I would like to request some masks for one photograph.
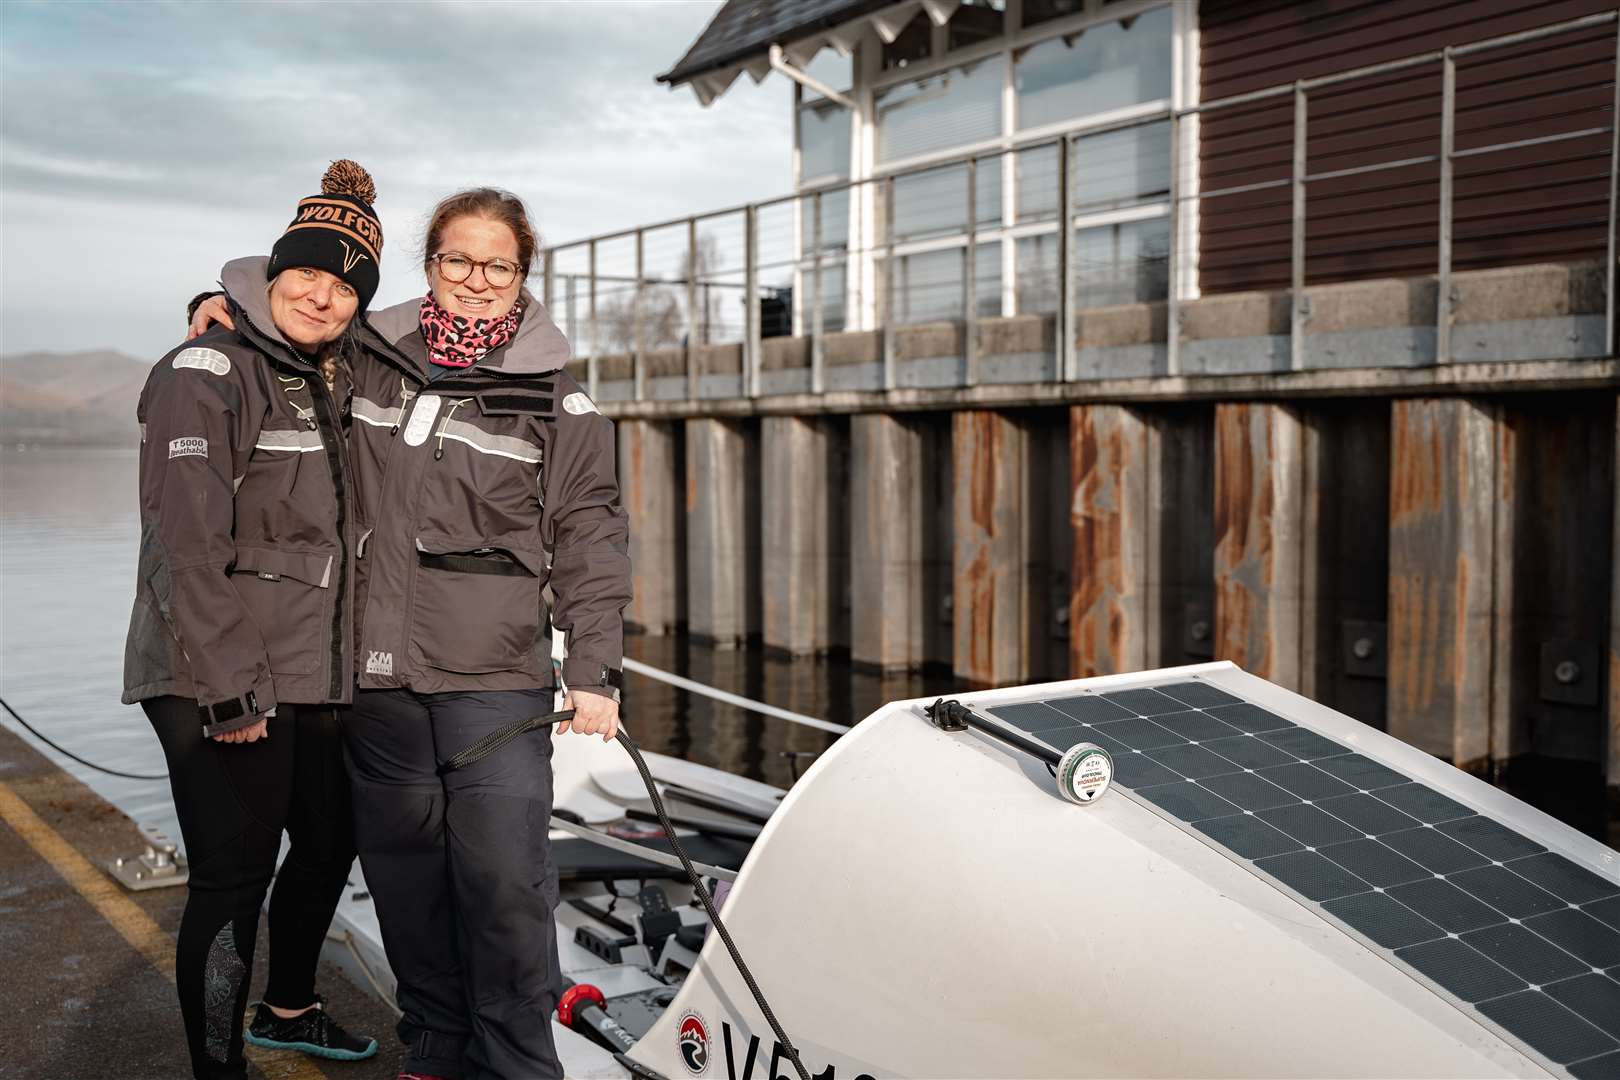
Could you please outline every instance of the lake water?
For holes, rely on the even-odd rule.
[[[133,449],[0,448],[0,697],[53,740],[91,761],[132,773],[161,774],[165,769],[161,749],[139,707],[121,705],[123,644],[132,600],[139,530],[136,491],[137,460]],[[953,682],[937,677],[877,677],[831,661],[788,660],[755,650],[718,650],[698,645],[685,638],[630,635],[627,653],[656,667],[808,715],[851,725],[887,700],[948,690]],[[785,787],[834,736],[713,702],[629,673],[623,704],[631,731],[641,745]],[[167,784],[123,779],[96,772],[39,745],[6,714],[0,720],[136,820],[179,836]]]

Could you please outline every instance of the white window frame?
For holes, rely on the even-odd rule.
[[[880,320],[877,290],[886,253],[880,240],[880,206],[886,178],[969,157],[1000,154],[1002,207],[1000,227],[974,229],[975,245],[1002,243],[1001,314],[1016,314],[1016,239],[1057,232],[1058,223],[1052,219],[1024,224],[1017,220],[1016,152],[1041,143],[1166,119],[1198,102],[1197,0],[1134,0],[1105,7],[1095,0],[1081,13],[1023,28],[1021,0],[1008,0],[1004,36],[947,53],[943,28],[935,27],[932,57],[897,69],[881,70],[881,42],[869,31],[855,51],[849,183],[852,187],[846,268],[846,329],[876,329]],[[1165,7],[1172,9],[1172,96],[1021,131],[1017,129],[1016,54],[1055,38],[1131,18]],[[881,163],[877,161],[877,97],[882,91],[996,57],[1002,65],[1001,136]],[[1177,166],[1181,209],[1171,241],[1176,257],[1170,288],[1181,299],[1197,296],[1197,115],[1179,119]],[[1150,203],[1073,216],[1071,228],[1091,228],[1171,215],[1169,198]],[[802,88],[796,86],[794,98],[794,153],[796,189],[801,196],[843,181],[801,178],[799,110],[804,101]],[[967,246],[966,234],[895,244],[895,257]],[[803,304],[795,300],[795,332],[801,327]],[[806,296],[796,274],[795,297]],[[804,252],[804,237],[796,235],[797,250]],[[800,258],[801,267],[813,266],[813,259]]]

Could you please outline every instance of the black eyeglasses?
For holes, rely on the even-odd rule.
[[[449,252],[431,256],[443,278],[452,283],[466,282],[475,269],[482,269],[486,281],[492,288],[499,289],[509,286],[523,273],[523,268],[504,259],[475,260],[461,253]]]

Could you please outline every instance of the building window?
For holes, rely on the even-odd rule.
[[[853,56],[840,54],[835,48],[823,47],[802,67],[806,74],[836,91],[847,92],[853,84]],[[806,87],[804,91],[807,100],[820,97]]]
[[[1162,300],[1167,296],[1169,228],[1168,217],[1078,229],[1073,244],[1075,303],[1077,308],[1094,308]]]
[[[821,194],[821,252],[826,253],[841,252],[847,248],[850,205],[850,190],[846,187]],[[807,191],[800,198],[802,249],[807,255],[815,254],[815,196]]]
[[[1001,37],[1004,31],[1005,0],[965,0],[954,12],[947,26],[947,48],[952,51]]]
[[[1015,166],[1017,198],[1017,220],[1022,224],[1055,220],[1059,212],[1059,190],[1058,179],[1059,145],[1049,144],[1017,152]]]
[[[799,112],[800,168],[800,184],[849,177],[851,125],[849,110],[834,103],[823,101],[815,104],[801,106]]]
[[[926,14],[919,12],[904,28],[894,42],[882,45],[882,66],[884,70],[899,69],[930,58],[932,51],[932,24]]]
[[[957,247],[921,253],[895,256],[894,285],[895,291],[894,318],[898,325],[956,320],[963,318],[963,292],[964,248]],[[993,317],[1001,314],[1001,259],[999,242],[975,246],[975,317]]]
[[[897,177],[894,184],[894,209],[893,240],[901,243],[964,233],[967,225],[967,167],[959,164]],[[998,227],[1001,219],[1001,170],[999,155],[979,160],[975,179],[976,229]]]
[[[1063,35],[1025,49],[1014,60],[1019,130],[1035,128],[1152,101],[1169,100],[1172,90],[1173,11],[1163,6],[1129,20],[1099,24],[1077,33]]]
[[[1074,139],[1071,163],[1071,174],[1074,187],[1072,204],[1075,214],[1085,214],[1130,208],[1167,199],[1170,185],[1170,126],[1168,121],[1161,121]]]
[[[1022,8],[1022,22],[1025,27],[1033,26],[1057,18],[1081,14],[1085,8],[1085,0],[1024,0]]]
[[[1001,134],[1002,65],[998,56],[883,91],[877,97],[878,160],[885,163],[993,139]]]

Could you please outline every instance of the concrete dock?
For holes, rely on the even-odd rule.
[[[183,886],[128,893],[100,868],[113,857],[137,855],[143,848],[134,822],[6,729],[0,731],[0,985],[0,1077],[70,1080],[107,1077],[135,1080],[191,1075],[172,978],[175,938],[186,897]],[[249,1076],[281,1080],[370,1080],[395,1077],[399,1060],[390,1007],[349,981],[333,964],[323,961],[317,984],[331,1011],[350,1031],[375,1036],[382,1049],[372,1060],[353,1063],[319,1061],[299,1053],[248,1048]],[[265,922],[261,919],[252,1001],[262,992],[268,946]]]

